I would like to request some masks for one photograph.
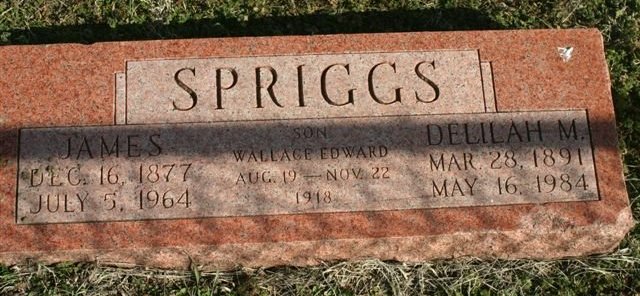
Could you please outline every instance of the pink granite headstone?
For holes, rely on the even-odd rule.
[[[207,39],[0,47],[0,94],[0,262],[11,265],[30,258],[44,262],[95,260],[112,264],[132,264],[162,267],[187,267],[192,260],[210,268],[231,268],[239,266],[306,265],[328,260],[374,258],[413,261],[464,256],[511,258],[555,258],[605,252],[615,247],[633,224],[618,151],[610,84],[600,32],[591,29],[378,34]]]

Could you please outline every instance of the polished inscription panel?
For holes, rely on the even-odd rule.
[[[126,62],[126,72],[116,77],[117,99],[116,122],[129,124],[150,123],[209,122],[213,121],[296,118],[349,116],[361,116],[482,112],[486,110],[486,100],[494,101],[493,97],[485,99],[484,84],[491,73],[483,73],[478,50],[474,49],[458,50],[414,51],[234,57],[219,57],[184,59],[136,60]]]
[[[17,209],[17,223],[23,224],[291,214],[308,213],[371,211],[592,200],[599,199],[588,120],[586,110],[545,111],[326,118],[175,124],[151,124],[83,127],[27,128],[20,130],[20,140]]]

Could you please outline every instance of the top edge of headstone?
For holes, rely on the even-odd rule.
[[[575,32],[586,33],[597,35],[603,42],[602,33],[598,28],[567,28],[565,29],[510,29],[498,30],[494,29],[490,30],[475,29],[471,30],[458,30],[446,31],[442,30],[434,31],[419,31],[385,32],[342,33],[328,34],[318,34],[304,35],[300,34],[284,35],[242,36],[218,36],[198,37],[136,40],[137,39],[123,40],[110,40],[82,43],[84,42],[62,42],[27,44],[14,44],[0,45],[0,49],[16,47],[49,47],[68,46],[87,47],[98,46],[106,44],[126,44],[133,43],[144,44],[182,42],[201,42],[211,40],[234,40],[238,41],[247,40],[279,40],[302,39],[323,39],[327,38],[331,39],[338,38],[345,36],[355,37],[366,36],[388,36],[392,37],[396,36],[419,35],[440,35],[444,34],[448,35],[465,34],[501,34],[516,33],[521,34],[525,33],[530,34],[541,34],[539,33],[551,34]]]

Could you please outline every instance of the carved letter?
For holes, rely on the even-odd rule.
[[[231,68],[217,68],[216,71],[216,109],[223,109],[222,104],[222,89],[226,90],[230,89],[236,85],[238,79],[238,75],[235,69]],[[232,80],[231,84],[225,87],[224,88],[221,84],[222,77],[221,79],[221,73],[223,69],[228,71],[232,76]]]
[[[67,155],[63,157],[64,156],[59,157],[62,159],[66,159],[70,157],[71,155],[71,138],[68,138],[67,145]]]
[[[162,149],[158,142],[156,138],[160,139],[160,135],[158,134],[154,134],[149,136],[149,140],[152,145],[153,146],[157,149],[156,150],[155,152],[149,152],[149,156],[157,156],[161,154],[162,153]]]
[[[341,66],[346,69],[347,75],[350,75],[349,64],[332,64],[323,70],[321,77],[321,92],[323,97],[326,102],[332,105],[337,106],[343,106],[349,104],[354,104],[354,89],[348,89],[348,100],[344,103],[340,104],[336,103],[328,97],[327,91],[327,87],[326,78],[328,72],[332,67],[337,66]]]
[[[31,187],[35,187],[39,186],[43,183],[44,175],[39,169],[31,169],[30,185]],[[38,176],[39,174],[40,178],[39,182],[34,182],[34,180],[37,180],[33,177]]]
[[[83,137],[83,141],[77,155],[76,159],[79,159],[82,153],[85,152],[86,152],[91,160],[93,157],[91,149],[88,141],[86,137]]]
[[[394,73],[396,73],[396,68],[395,63],[384,62],[374,65],[369,72],[368,79],[368,86],[369,92],[371,96],[376,102],[381,104],[388,105],[401,101],[401,88],[395,88],[395,100],[389,102],[385,102],[383,101],[378,97],[376,95],[374,91],[373,76],[375,69],[384,64],[390,65],[393,70]]]
[[[42,195],[43,194],[39,195],[39,199],[37,211],[35,211],[32,209],[30,209],[30,213],[35,214],[39,213],[42,209],[43,199]]]
[[[115,157],[119,157],[119,136],[116,136],[114,141],[110,149],[107,140],[105,140],[104,135],[100,137],[102,143],[101,148],[101,158],[104,159],[106,154],[107,157],[112,156],[110,155],[115,154]]]
[[[303,65],[299,65],[297,68],[298,84],[299,105],[300,107],[304,107],[305,106],[304,97],[304,87],[303,89],[304,84],[302,68],[303,68],[304,64]]]
[[[434,97],[431,99],[425,100],[420,98],[417,91],[415,91],[416,100],[420,102],[429,103],[436,101],[439,97],[440,93],[439,88],[433,81],[428,78],[422,73],[420,71],[420,66],[428,63],[429,67],[430,65],[435,71],[435,61],[433,61],[429,62],[423,61],[416,65],[415,70],[416,73],[419,78],[424,81],[432,87],[435,93]]]
[[[272,79],[266,89],[272,101],[279,107],[283,107],[277,100],[273,91],[273,87],[277,80],[277,73],[274,68],[268,66],[263,67],[255,67],[256,81],[256,108],[263,108],[262,103],[261,92],[262,88],[261,81],[261,69],[267,69],[271,72]]]
[[[175,101],[173,102],[173,106],[175,110],[183,111],[187,111],[192,109],[193,108],[194,108],[197,103],[198,98],[197,95],[193,89],[188,86],[182,81],[179,79],[179,75],[182,71],[187,70],[189,70],[194,76],[196,75],[195,70],[195,68],[181,68],[175,73],[174,78],[174,79],[178,86],[184,90],[190,95],[192,102],[190,106],[186,108],[181,108],[177,106]]]

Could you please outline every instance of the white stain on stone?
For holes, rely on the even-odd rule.
[[[573,47],[558,47],[557,50],[558,53],[564,62],[568,62],[572,57],[572,56],[574,49]]]

